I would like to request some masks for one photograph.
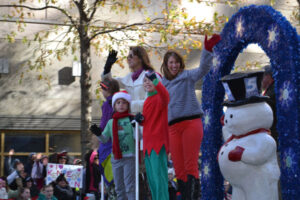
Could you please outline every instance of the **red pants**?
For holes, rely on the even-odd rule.
[[[171,157],[173,162],[176,175],[176,178],[184,181],[185,183],[187,180],[187,175],[192,175],[196,178],[199,179],[198,160],[201,143],[203,136],[203,129],[202,122],[200,118],[196,119],[183,121],[169,126],[169,137]]]

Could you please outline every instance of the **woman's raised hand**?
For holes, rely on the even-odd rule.
[[[221,36],[218,34],[213,34],[213,36],[209,39],[207,39],[207,35],[205,35],[205,39],[204,44],[206,50],[212,52],[213,47],[221,40]]]
[[[117,61],[117,56],[118,52],[114,50],[112,50],[110,51],[105,64],[104,69],[104,74],[106,74],[110,72],[113,64]]]

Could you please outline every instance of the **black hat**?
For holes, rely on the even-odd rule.
[[[64,150],[65,151],[61,151],[61,152],[57,154],[57,158],[58,160],[61,159],[68,159],[68,155],[67,157],[68,152]]]
[[[61,173],[56,179],[56,183],[60,182],[61,181],[66,181],[64,182],[68,183],[64,175],[64,173]]]
[[[262,96],[261,93],[261,83],[264,71],[253,71],[251,72],[239,72],[227,75],[221,78],[222,83],[224,87],[226,93],[228,97],[228,99],[223,102],[223,105],[226,106],[231,107],[238,106],[251,103],[255,103],[265,101],[270,97]]]
[[[29,175],[25,180],[25,182],[33,182],[33,180]]]

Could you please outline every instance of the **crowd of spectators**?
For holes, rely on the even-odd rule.
[[[67,151],[63,151],[49,155],[50,156],[43,155],[40,153],[30,153],[26,162],[23,162],[19,159],[14,157],[14,151],[12,148],[9,152],[9,156],[5,162],[5,176],[0,177],[0,199],[23,200],[67,200],[84,199],[84,194],[82,189],[76,188],[71,188],[63,173],[60,174],[56,179],[56,180],[47,185],[46,182],[47,171],[47,167],[48,163],[61,164],[66,164],[83,165],[82,161],[79,159],[74,159],[72,163],[69,157]]]

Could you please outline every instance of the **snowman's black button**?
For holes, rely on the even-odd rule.
[[[225,147],[229,146],[227,145],[229,144],[225,144]]]
[[[222,150],[221,154],[222,156],[224,152]]]

